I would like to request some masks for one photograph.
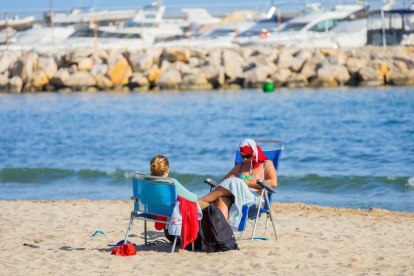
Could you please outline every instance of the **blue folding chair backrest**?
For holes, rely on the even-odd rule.
[[[177,194],[174,179],[170,178],[158,177],[135,173],[132,180],[133,190],[133,194],[137,199],[134,205],[134,210],[146,213],[163,216],[169,216],[171,215],[175,204],[177,200]]]
[[[268,158],[268,159],[272,161],[277,172],[278,172],[279,165],[280,159],[283,149],[283,143],[280,141],[256,141],[256,142],[261,148],[263,152]],[[235,165],[239,164],[239,163],[243,162],[243,160],[240,155],[240,151],[238,150],[237,149],[235,161]],[[272,146],[277,146],[277,149],[269,149],[262,147],[262,144],[268,144]],[[269,194],[269,201],[271,205],[273,194]],[[267,211],[269,208],[266,203],[263,209]]]

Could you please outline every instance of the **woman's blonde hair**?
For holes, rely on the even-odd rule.
[[[169,163],[167,157],[162,155],[156,155],[151,161],[150,165],[151,175],[156,176],[163,176],[169,169]]]

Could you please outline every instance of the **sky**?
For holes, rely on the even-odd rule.
[[[197,7],[204,7],[215,10],[218,12],[223,10],[250,9],[256,9],[260,6],[270,7],[271,0],[261,0],[257,1],[251,0],[225,0],[227,1],[213,0],[208,1],[202,0],[164,0],[163,3],[168,9],[174,11],[174,10],[179,11],[183,8],[188,7],[196,8]],[[154,1],[148,0],[79,0],[53,0],[53,7],[57,10],[68,10],[79,7],[85,7],[89,8],[94,7],[115,9],[113,8],[122,9],[137,9]],[[41,12],[49,9],[50,4],[50,0],[0,0],[0,12],[6,12],[4,11],[24,13],[37,11]]]
[[[164,0],[163,3],[166,7],[166,15],[175,15],[182,14],[180,9],[187,8],[204,8],[208,9],[210,13],[222,15],[237,10],[249,9],[251,10],[265,12],[271,7],[272,0],[221,0]],[[65,11],[81,7],[88,8],[97,7],[95,8],[122,9],[138,9],[143,6],[149,4],[156,0],[65,0],[53,0],[53,6],[56,11]],[[43,12],[48,11],[50,6],[50,0],[0,0],[0,19],[4,18],[4,13],[8,10],[11,17],[17,14],[21,17],[32,15],[41,16]],[[283,8],[291,10],[303,8],[303,3],[308,2],[320,2],[317,0],[273,0],[274,4],[287,3],[289,4]],[[336,4],[351,3],[356,1],[346,0],[324,0],[325,3]],[[371,6],[376,5],[383,5],[382,0],[369,0]],[[410,2],[402,0],[394,0],[397,2]]]

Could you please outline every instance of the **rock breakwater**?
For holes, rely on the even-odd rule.
[[[0,52],[0,91],[13,93],[51,91],[65,92],[80,91],[156,91],[165,89],[186,90],[236,89],[261,87],[265,82],[272,82],[277,87],[297,88],[302,87],[371,86],[394,85],[414,85],[414,48],[398,46],[384,49],[379,47],[367,47],[352,50],[310,49],[258,47],[230,49],[226,48],[207,49],[182,47],[154,48],[133,52],[127,51],[87,49],[70,52],[36,52],[6,51]]]

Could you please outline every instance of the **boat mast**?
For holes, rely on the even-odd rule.
[[[54,44],[54,20],[53,16],[54,18],[53,7],[53,0],[50,0],[50,20],[51,28],[52,40],[52,44]]]
[[[9,17],[7,10],[5,13],[5,20],[6,36],[6,49],[8,52],[9,48],[9,42],[8,27],[8,15]]]

